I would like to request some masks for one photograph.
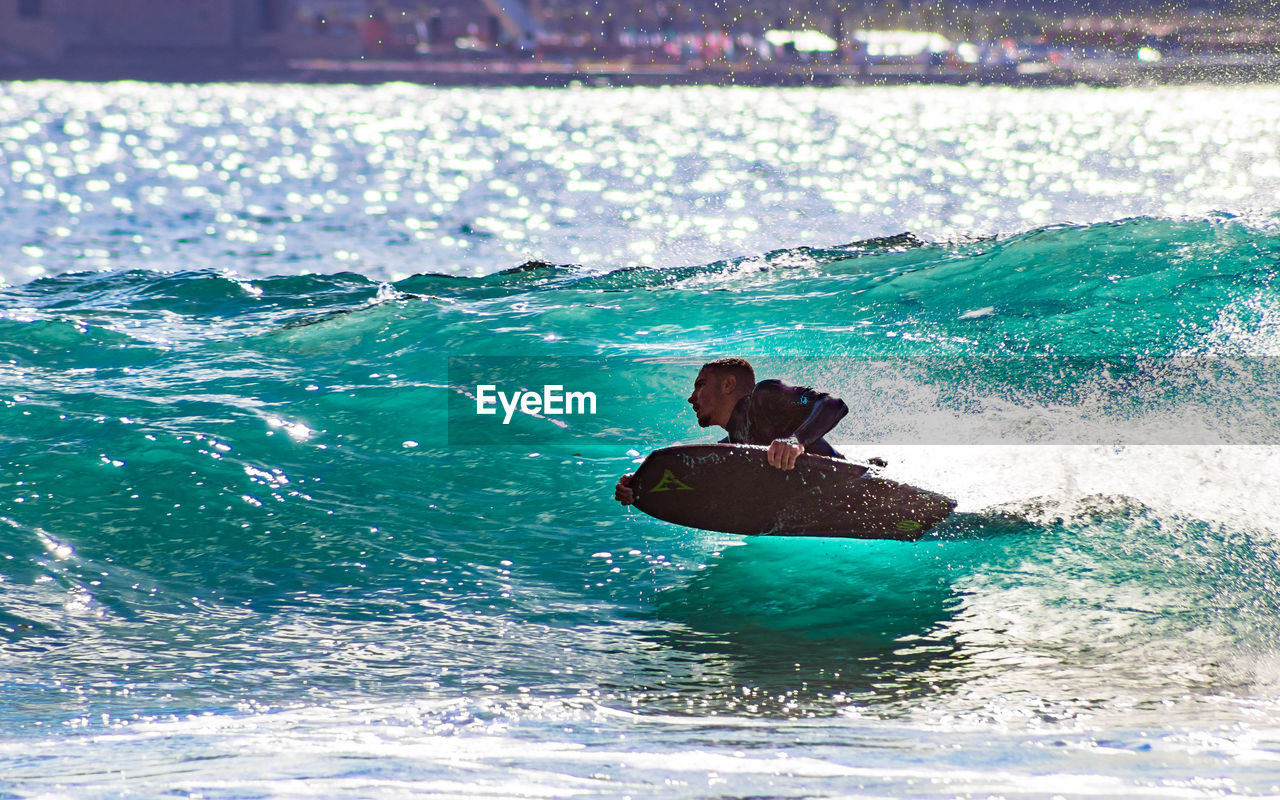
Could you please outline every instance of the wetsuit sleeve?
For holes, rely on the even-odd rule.
[[[813,409],[803,424],[793,434],[800,443],[807,446],[826,435],[848,412],[847,406],[841,399],[821,393],[813,404]]]
[[[790,434],[807,447],[823,437],[849,412],[846,404],[840,399],[807,387],[790,386],[776,380],[768,380],[758,383],[753,393],[768,400],[780,417],[791,416],[791,411],[783,412],[783,406],[795,410],[803,408],[807,411],[801,423]]]

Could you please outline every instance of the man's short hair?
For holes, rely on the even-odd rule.
[[[738,390],[750,392],[756,382],[753,368],[747,360],[739,357],[727,357],[710,361],[703,365],[702,370],[716,373],[720,375],[728,375],[735,378]]]

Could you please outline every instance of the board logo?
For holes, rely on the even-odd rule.
[[[692,491],[694,488],[688,485],[675,476],[673,472],[669,469],[664,471],[663,475],[658,484],[648,491],[651,493],[671,491],[684,491],[682,490]]]
[[[914,520],[900,520],[894,526],[899,530],[905,532],[915,532],[919,530],[923,527],[922,523]]]

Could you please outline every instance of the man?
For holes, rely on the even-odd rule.
[[[839,399],[806,387],[791,387],[777,380],[756,381],[750,363],[741,358],[724,358],[709,362],[702,367],[695,380],[689,400],[702,427],[719,426],[729,432],[725,442],[747,444],[768,445],[768,464],[783,470],[793,469],[798,456],[807,453],[842,458],[823,438],[848,412],[847,406]],[[625,506],[634,503],[634,493],[630,485],[635,473],[621,476],[615,488],[615,498]]]

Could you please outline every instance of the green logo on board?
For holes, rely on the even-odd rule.
[[[676,477],[671,470],[665,470],[663,475],[658,484],[651,489],[650,493],[662,492],[676,490],[693,490],[693,487],[686,484]]]
[[[899,530],[905,532],[914,532],[919,530],[923,527],[921,522],[913,520],[901,520],[896,523],[895,527]]]

